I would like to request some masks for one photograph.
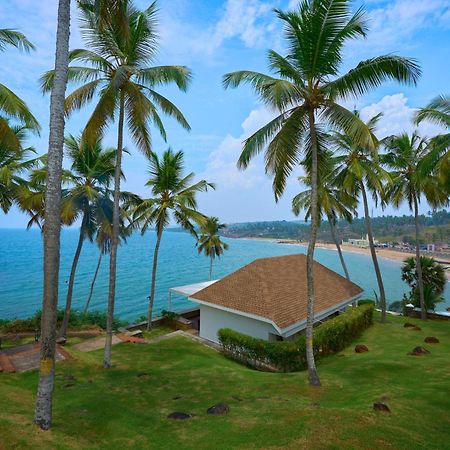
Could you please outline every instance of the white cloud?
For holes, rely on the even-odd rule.
[[[402,93],[384,96],[379,102],[367,106],[361,109],[361,116],[363,120],[367,120],[379,113],[384,113],[378,124],[377,131],[380,138],[394,134],[399,134],[405,132],[411,133],[417,129],[420,135],[430,137],[435,135],[443,131],[440,127],[430,123],[424,122],[419,125],[419,127],[415,127],[413,123],[413,116],[416,109],[409,106],[407,97]]]

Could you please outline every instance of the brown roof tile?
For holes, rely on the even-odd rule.
[[[191,296],[194,299],[255,315],[272,320],[278,327],[282,329],[306,319],[307,295],[306,270],[306,256],[301,254],[258,259]],[[321,312],[355,296],[362,292],[361,288],[333,271],[314,261],[315,293],[315,314]]]

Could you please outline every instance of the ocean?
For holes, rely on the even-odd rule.
[[[26,318],[41,308],[42,294],[42,242],[40,230],[0,229],[0,319]],[[115,314],[123,319],[132,321],[145,314],[147,310],[155,235],[153,231],[143,236],[135,232],[118,250],[117,285]],[[185,233],[167,231],[163,235],[159,258],[155,303],[155,313],[167,308],[168,288],[208,280],[209,260],[203,255],[198,255],[194,238]],[[306,253],[306,247],[260,240],[226,239],[230,247],[221,258],[214,261],[213,279],[220,278],[257,258],[297,253]],[[98,258],[98,247],[86,241],[79,262],[74,288],[73,308],[83,308],[86,301]],[[356,253],[344,253],[352,280],[364,289],[366,298],[373,298],[377,286],[370,256]],[[78,230],[63,230],[61,241],[60,291],[59,300],[60,307],[64,306],[70,269],[78,237]],[[401,279],[401,262],[380,258],[379,262],[383,276],[388,302],[400,300],[409,287]],[[90,310],[106,310],[108,287],[108,255],[102,262],[90,306]],[[330,249],[316,248],[315,259],[320,263],[342,274],[337,252]],[[194,305],[182,296],[173,296],[173,309],[181,310]],[[443,310],[450,305],[450,286],[447,282],[444,303],[439,304],[437,310]]]

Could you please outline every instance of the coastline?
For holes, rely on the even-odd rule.
[[[415,256],[414,252],[404,252],[389,248],[376,248],[376,252],[379,257],[394,261],[401,262],[408,257]],[[259,237],[245,237],[236,239],[259,240],[288,245],[297,245],[305,247],[307,246],[307,242],[302,242],[292,239],[282,239]],[[357,247],[343,243],[341,244],[341,248],[344,253],[356,253],[370,255],[370,248]],[[321,248],[336,251],[336,248],[335,244],[317,241],[316,248]],[[450,271],[446,269],[445,273],[447,280],[450,281]],[[443,260],[445,265],[446,264],[450,265],[450,258],[448,258]]]

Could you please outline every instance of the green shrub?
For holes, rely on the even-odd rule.
[[[106,313],[99,311],[92,311],[84,313],[77,310],[73,310],[70,315],[69,326],[70,329],[78,329],[93,326],[97,326],[106,330]],[[32,332],[40,328],[41,316],[41,311],[37,311],[32,317],[25,319],[4,320],[0,321],[0,327],[3,332],[8,333],[13,333]],[[126,322],[121,321],[115,316],[113,323],[113,328],[116,329],[126,324]],[[57,317],[57,326],[59,327],[63,319],[64,314],[64,310],[58,310]]]
[[[366,299],[361,299],[363,300],[359,300],[357,304],[359,305],[357,306],[368,305],[366,304],[373,305],[375,308],[376,302],[374,300]]]
[[[306,343],[304,334],[300,336],[294,341],[270,342],[225,328],[218,331],[219,340],[226,355],[242,363],[261,370],[275,370],[285,372],[291,372],[306,369]],[[340,315],[323,323],[314,329],[314,352],[317,358],[343,350],[348,345],[373,323],[374,304],[371,302],[356,308],[352,308]]]

